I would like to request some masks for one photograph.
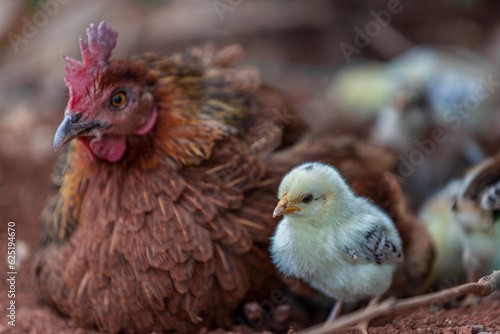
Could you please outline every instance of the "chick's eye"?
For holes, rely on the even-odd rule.
[[[123,91],[118,91],[112,95],[110,102],[112,107],[115,108],[120,108],[124,106],[127,98],[126,93]]]
[[[302,200],[303,203],[308,204],[312,202],[313,198],[314,197],[310,194],[309,194],[305,196],[304,196]]]

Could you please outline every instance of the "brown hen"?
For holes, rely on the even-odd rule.
[[[70,63],[65,80],[70,94],[64,119],[57,131],[54,142],[56,150],[73,139],[54,177],[56,192],[42,215],[40,244],[33,265],[36,287],[64,314],[70,315],[82,326],[93,326],[109,332],[139,332],[157,330],[193,331],[204,326],[233,324],[231,315],[248,292],[259,289],[273,271],[267,253],[268,238],[273,232],[274,224],[266,208],[272,208],[274,200],[273,180],[265,179],[266,169],[261,157],[279,147],[288,116],[280,95],[260,86],[258,72],[252,67],[225,68],[241,55],[240,47],[232,46],[217,52],[210,45],[165,57],[149,54],[128,60],[109,60],[117,35],[104,21],[97,29],[93,25],[87,30],[88,44],[80,40],[83,62],[65,58]]]
[[[149,54],[125,60],[109,60],[118,35],[103,21],[97,28],[92,25],[87,31],[88,44],[80,40],[83,62],[66,58],[70,65],[65,80],[70,95],[64,118],[56,133],[53,146],[58,149],[70,141],[53,178],[55,193],[42,214],[39,245],[33,263],[33,273],[36,287],[60,312],[73,318],[82,326],[93,327],[112,333],[163,331],[194,332],[205,326],[228,326],[234,323],[234,312],[245,299],[267,297],[277,281],[268,253],[269,237],[273,234],[276,223],[272,218],[276,191],[281,177],[297,163],[314,160],[330,163],[350,160],[343,157],[344,148],[333,139],[321,138],[313,142],[306,139],[297,142],[304,128],[297,116],[288,111],[280,94],[261,86],[258,71],[250,66],[230,67],[243,54],[238,46],[230,46],[219,51],[207,46],[168,56]],[[376,154],[361,155],[356,163],[386,169],[387,162]]]

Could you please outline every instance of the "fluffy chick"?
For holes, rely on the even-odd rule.
[[[421,207],[418,214],[421,221],[425,223],[430,234],[436,251],[436,258],[433,268],[433,277],[434,285],[439,286],[444,284],[445,288],[450,282],[464,274],[464,268],[462,264],[462,241],[460,235],[459,226],[455,220],[454,214],[451,210],[452,205],[461,189],[462,185],[462,180],[453,180],[437,193],[429,198]]]
[[[436,248],[436,259],[433,269],[433,277],[434,285],[439,288],[447,287],[451,284],[460,282],[463,278],[470,282],[475,281],[482,275],[490,274],[492,270],[500,268],[500,226],[498,216],[493,223],[490,218],[477,205],[473,211],[473,205],[465,205],[468,200],[462,197],[465,185],[463,180],[453,180],[448,185],[435,195],[428,199],[419,211],[419,217],[427,226],[433,242]],[[493,226],[484,228],[480,226],[489,221]],[[470,224],[476,222],[476,226],[465,227],[464,223]]]
[[[462,260],[467,273],[467,277],[468,281],[476,281],[480,272],[486,268],[493,260],[496,254],[496,250],[499,245],[499,238],[497,233],[500,209],[500,154],[495,157],[487,159],[475,166],[467,172],[462,182],[461,188],[452,207],[454,218],[458,225],[462,243]]]
[[[272,216],[285,215],[277,227],[271,242],[270,250],[272,259],[277,268],[286,275],[302,279],[326,295],[340,301],[354,301],[381,295],[387,291],[391,285],[393,275],[403,258],[401,240],[392,220],[380,209],[365,198],[356,196],[343,179],[335,168],[320,163],[310,162],[295,167],[282,179],[278,194],[279,202]],[[330,319],[334,318],[338,310],[337,306],[332,313]]]

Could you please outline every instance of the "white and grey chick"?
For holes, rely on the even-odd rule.
[[[272,216],[284,216],[277,226],[270,248],[272,260],[279,270],[288,276],[299,278],[338,302],[329,319],[335,318],[343,301],[353,301],[380,296],[388,290],[399,262],[403,262],[402,243],[393,221],[379,208],[365,198],[356,196],[335,168],[316,162],[309,162],[293,168],[282,180],[278,192],[279,202]]]

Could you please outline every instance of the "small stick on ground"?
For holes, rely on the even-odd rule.
[[[469,283],[436,292],[410,298],[402,299],[398,300],[394,298],[390,298],[374,306],[356,311],[344,316],[340,317],[330,324],[325,325],[321,324],[311,327],[298,333],[321,334],[332,333],[343,330],[360,322],[389,315],[395,313],[430,305],[443,303],[460,297],[469,294],[475,294],[481,296],[487,296],[493,293],[496,289],[496,283],[500,281],[500,271],[496,270],[491,274],[482,278],[476,283]]]

